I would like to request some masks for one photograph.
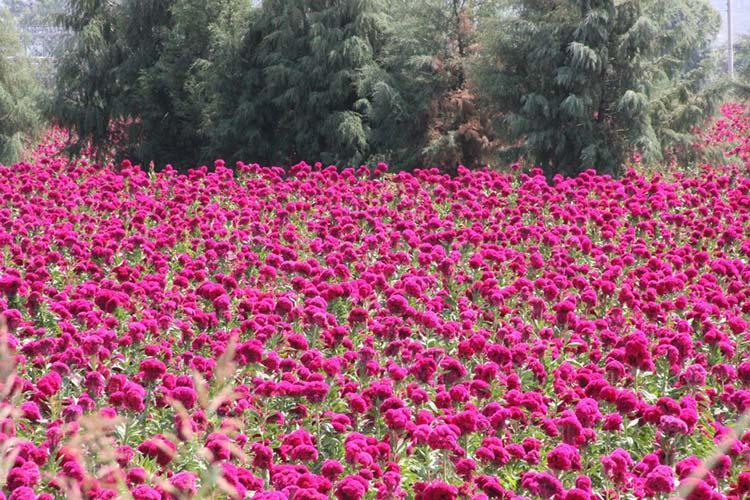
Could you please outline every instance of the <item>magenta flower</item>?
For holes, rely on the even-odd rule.
[[[415,499],[420,500],[452,500],[458,498],[458,488],[441,481],[432,481],[434,482],[417,484],[415,488]]]
[[[742,105],[726,104],[694,148],[723,150],[727,161],[683,172],[676,166],[651,175],[637,165],[617,180],[588,170],[574,178],[546,178],[540,169],[458,169],[450,176],[433,167],[389,174],[385,165],[344,168],[303,162],[286,168],[220,161],[180,174],[170,166],[152,174],[126,160],[114,165],[94,162],[91,147],[73,159],[62,156],[67,134],[55,127],[24,164],[0,167],[0,314],[15,376],[0,382],[0,443],[11,443],[5,497],[45,499],[70,487],[71,495],[108,499],[124,483],[134,498],[196,497],[207,467],[215,467],[227,498],[510,498],[516,495],[567,500],[670,495],[703,465],[706,439],[719,443],[729,435],[729,425],[750,407],[750,357],[744,352],[750,311],[750,118]],[[741,497],[750,494],[750,478],[743,468],[750,451],[750,435],[730,439],[724,455],[694,488],[693,498]],[[101,423],[111,447],[110,457],[85,456],[76,448],[90,438],[90,422]],[[606,449],[611,440],[638,443],[636,448]],[[519,475],[510,482],[505,468]]]
[[[350,475],[343,478],[337,485],[335,489],[335,495],[338,500],[361,500],[364,496],[368,487],[368,483],[365,479],[358,475]]]
[[[556,447],[547,454],[547,462],[550,469],[561,471],[580,470],[581,468],[580,455],[576,447],[563,443]]]

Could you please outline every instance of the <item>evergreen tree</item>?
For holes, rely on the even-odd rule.
[[[468,141],[477,128],[477,113],[464,69],[476,47],[475,26],[480,10],[493,2],[464,0],[395,0],[383,5],[376,2],[345,2],[346,10],[337,2],[313,2],[303,0],[278,2],[266,1],[261,9],[235,9],[223,16],[212,34],[212,49],[205,71],[205,94],[208,98],[203,124],[213,154],[270,163],[317,159],[340,164],[383,160],[400,165],[475,163],[486,147],[475,153],[471,147],[476,144],[487,145],[484,136]]]
[[[73,153],[85,143],[103,144],[108,140],[112,123],[117,122],[125,140],[118,145],[120,154],[145,162],[187,164],[193,167],[200,159],[199,153],[205,140],[200,133],[201,110],[193,94],[199,63],[206,53],[208,45],[206,20],[225,2],[188,0],[125,0],[117,3],[98,0],[74,0],[60,23],[72,33],[59,67],[57,89],[51,111],[59,122],[75,131],[79,138],[70,147]]]
[[[750,100],[750,36],[747,35],[740,38],[734,46],[735,71],[736,79],[734,83],[734,89],[738,97],[742,100],[746,101]],[[724,47],[722,52],[726,53],[726,47]]]
[[[508,144],[523,144],[518,152],[525,152],[549,174],[558,173],[572,174],[594,166],[603,172],[617,174],[632,153],[639,152],[647,163],[659,160],[666,149],[690,139],[688,132],[708,114],[713,101],[706,89],[708,71],[705,65],[718,28],[718,17],[703,0],[567,0],[555,2],[515,0],[489,26],[486,46],[475,73],[487,104],[502,118],[497,122]]]
[[[40,119],[38,105],[38,91],[36,83],[33,77],[32,68],[24,56],[14,21],[9,12],[0,9],[0,25],[4,26],[0,33],[0,163],[11,163],[18,159],[26,140],[34,137],[40,126]]]
[[[263,70],[264,84],[259,99],[271,105],[275,123],[269,136],[271,156],[279,161],[288,162],[319,160],[329,163],[355,164],[365,160],[369,151],[368,136],[371,128],[366,118],[370,103],[361,90],[362,71],[375,64],[382,46],[385,18],[382,4],[376,0],[267,0],[263,4],[259,22],[264,31],[256,59]]]
[[[127,0],[117,3],[100,0],[74,0],[62,23],[74,33],[60,67],[58,89],[52,111],[59,121],[79,133],[78,146],[89,139],[99,145],[106,140],[109,123],[125,118],[128,142],[119,148],[139,160],[191,166],[212,156],[283,163],[314,159],[336,163],[356,163],[364,160],[369,152],[366,96],[360,92],[363,67],[374,64],[383,41],[383,6],[376,0],[267,0],[260,8],[241,0]]]
[[[401,165],[486,165],[501,135],[511,154],[525,152],[550,172],[574,173],[591,165],[614,174],[631,154],[639,151],[647,161],[692,152],[690,129],[704,118],[719,94],[710,78],[716,59],[709,56],[717,21],[705,0],[563,0],[556,2],[527,0],[266,0],[260,4],[242,0],[71,0],[61,23],[73,33],[61,61],[52,112],[59,122],[77,132],[76,148],[86,141],[105,143],[113,120],[128,132],[120,151],[141,161],[190,167],[215,157],[282,164],[319,160],[340,165],[384,160]]]
[[[484,164],[492,141],[486,117],[475,103],[475,89],[466,68],[477,51],[477,26],[483,12],[499,3],[491,0],[394,0],[389,6],[390,15],[385,46],[378,64],[367,68],[363,87],[372,104],[368,115],[372,123],[371,141],[380,158],[404,166],[440,165],[454,167],[459,163],[469,166]]]
[[[54,17],[60,14],[64,7],[64,0],[32,0],[34,1],[5,0],[4,4],[16,20],[18,26],[46,26],[54,23]]]
[[[131,113],[139,98],[140,84],[139,80],[144,72],[152,68],[162,56],[169,35],[174,26],[173,10],[176,6],[174,0],[129,0],[121,4],[121,11],[117,28],[117,39],[127,54],[117,69],[117,78],[121,86],[118,92],[118,99],[126,105],[126,109],[118,109],[118,114],[123,115]]]
[[[696,161],[702,150],[694,147],[695,138],[694,128],[704,123],[723,100],[729,87],[720,67],[721,53],[712,45],[720,27],[720,20],[715,11],[708,2],[684,0],[651,1],[644,4],[645,15],[654,20],[659,28],[655,42],[657,58],[649,66],[650,83],[653,90],[650,95],[651,119],[661,150],[655,159],[686,161]],[[714,150],[714,159],[719,160]]]
[[[58,18],[58,24],[71,33],[63,45],[59,59],[55,83],[55,92],[51,100],[49,112],[56,122],[77,134],[76,140],[70,143],[69,152],[77,153],[85,143],[103,144],[109,137],[110,122],[117,117],[118,99],[120,92],[120,85],[117,79],[117,72],[125,56],[118,34],[118,6],[105,0],[71,0],[65,13]]]
[[[133,109],[137,111],[137,120],[131,128],[133,148],[130,154],[136,158],[152,161],[160,165],[168,163],[193,167],[202,162],[201,151],[207,139],[201,131],[203,101],[197,91],[200,86],[202,75],[199,67],[208,54],[210,40],[208,20],[218,11],[222,10],[225,0],[174,0],[162,26],[162,45],[156,53],[156,61],[141,70],[137,81]]]
[[[223,10],[217,13],[215,23],[210,31],[209,49],[207,59],[203,61],[200,67],[201,76],[195,94],[203,97],[204,101],[201,122],[201,130],[207,140],[202,153],[204,157],[220,157],[226,159],[270,163],[276,160],[271,153],[270,146],[276,111],[270,102],[260,99],[264,83],[262,66],[258,57],[258,50],[264,33],[260,23],[260,9],[245,0],[235,0],[226,4]]]

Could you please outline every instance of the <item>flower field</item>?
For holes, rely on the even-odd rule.
[[[750,407],[750,121],[740,106],[725,105],[722,118],[705,135],[705,145],[724,147],[731,164],[704,167],[699,174],[643,177],[632,171],[619,181],[587,173],[548,184],[541,175],[461,170],[454,179],[430,170],[392,174],[384,168],[339,171],[300,164],[289,171],[242,164],[232,171],[221,163],[180,175],[170,168],[154,175],[125,163],[115,168],[56,156],[64,135],[52,133],[31,162],[0,168],[0,299],[4,337],[0,366],[0,499],[131,498],[142,500],[202,498],[323,499],[542,498],[568,500],[688,496],[695,499],[750,498],[750,431],[732,429]]]

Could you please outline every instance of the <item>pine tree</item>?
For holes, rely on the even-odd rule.
[[[126,56],[118,35],[118,18],[119,10],[116,5],[104,0],[71,0],[65,13],[58,18],[58,24],[72,33],[63,45],[57,68],[54,93],[48,111],[56,122],[77,134],[77,138],[69,144],[69,153],[77,153],[85,143],[103,144],[108,138],[111,121],[117,116],[118,98],[121,92],[116,72]]]
[[[169,21],[163,25],[161,37],[163,41],[154,63],[141,70],[136,86],[133,109],[137,110],[137,120],[132,127],[133,147],[131,153],[134,157],[161,165],[173,162],[176,166],[195,167],[202,162],[201,150],[207,139],[201,131],[203,101],[197,91],[200,86],[202,77],[200,66],[207,56],[210,42],[208,19],[223,8],[224,0],[174,0],[169,10]]]
[[[127,0],[116,3],[97,0],[74,0],[60,22],[73,33],[59,66],[57,88],[51,111],[58,121],[76,132],[79,139],[72,144],[71,151],[75,152],[85,143],[103,144],[108,140],[112,123],[119,120],[125,141],[119,144],[119,154],[145,162],[197,162],[202,138],[197,132],[201,115],[190,100],[190,88],[193,66],[205,52],[207,36],[205,22],[216,2],[181,0]]]
[[[540,2],[536,0],[515,0],[490,24],[483,56],[475,71],[486,104],[494,109],[501,118],[498,124],[508,144],[522,144],[518,152],[526,153],[549,173],[573,174],[589,167],[617,175],[631,155],[637,152],[648,162],[658,161],[666,150],[691,138],[687,132],[709,113],[713,100],[706,91],[708,70],[703,66],[709,57],[710,45],[718,29],[718,19],[705,0],[567,0],[556,2]]]
[[[382,44],[384,16],[382,4],[375,0],[267,0],[263,5],[259,25],[267,27],[258,49],[258,61],[263,69],[264,87],[260,97],[273,108],[276,122],[271,135],[271,155],[278,160],[288,162],[320,160],[327,163],[356,164],[367,158],[369,127],[366,117],[370,103],[359,87],[363,69],[375,64]]]
[[[739,99],[746,101],[750,101],[750,36],[747,35],[739,38],[734,46],[734,50],[736,82],[734,82],[734,90]],[[722,50],[726,52],[726,46]]]
[[[8,11],[0,9],[0,25],[4,26],[0,33],[0,163],[10,163],[17,161],[26,141],[33,138],[40,128],[40,117],[38,105],[38,90],[30,65],[24,56],[14,20]]]
[[[118,98],[126,105],[127,109],[117,109],[119,115],[126,115],[133,112],[133,104],[137,101],[140,88],[139,81],[143,72],[152,68],[159,60],[164,51],[168,36],[174,26],[173,11],[175,7],[175,0],[129,0],[121,4],[121,12],[117,29],[117,39],[127,54],[117,69],[117,77],[121,87],[118,93]]]
[[[125,0],[116,3],[99,0],[74,0],[63,22],[75,34],[63,59],[53,112],[61,123],[72,128],[80,135],[76,146],[90,140],[98,144],[106,140],[108,125],[114,120],[127,119],[128,143],[119,148],[139,160],[192,166],[212,156],[283,163],[317,159],[333,163],[361,163],[369,153],[368,99],[360,92],[363,69],[374,64],[383,41],[383,6],[379,0],[267,0],[260,8],[241,0]]]
[[[695,139],[694,128],[703,124],[714,112],[725,96],[730,86],[721,70],[721,53],[712,45],[720,27],[720,20],[715,11],[708,2],[696,2],[692,0],[651,1],[645,4],[644,11],[660,27],[655,41],[657,59],[650,66],[651,83],[653,90],[650,96],[651,106],[651,119],[661,150],[661,156],[681,162],[699,160],[700,149],[694,147]],[[717,154],[713,151],[715,160]]]
[[[235,0],[226,4],[223,10],[217,13],[215,23],[209,33],[210,37],[208,55],[200,67],[201,77],[195,93],[204,96],[201,130],[207,139],[202,152],[203,157],[220,157],[233,161],[240,160],[267,163],[275,161],[269,146],[273,138],[272,133],[275,122],[274,116],[275,110],[271,103],[261,98],[264,83],[263,70],[258,51],[263,35],[263,28],[260,23],[260,9],[245,0]]]

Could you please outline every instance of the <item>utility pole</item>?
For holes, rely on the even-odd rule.
[[[730,79],[734,79],[734,65],[733,42],[733,37],[732,14],[732,0],[727,0],[727,11],[728,45],[728,71]]]

